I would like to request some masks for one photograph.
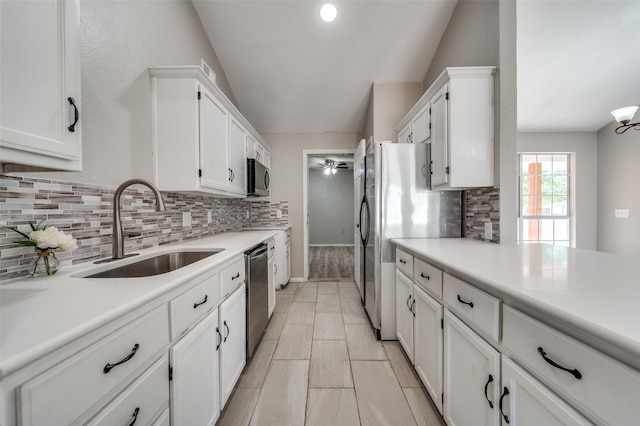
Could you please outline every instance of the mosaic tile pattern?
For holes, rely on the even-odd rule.
[[[111,256],[112,206],[115,188],[96,185],[64,182],[5,175],[0,175],[0,231],[0,280],[27,275],[26,267],[34,256],[33,248],[20,246],[12,242],[21,237],[4,227],[17,227],[24,231],[29,229],[28,224],[42,221],[73,235],[78,241],[78,249],[72,252],[56,251],[62,267]],[[146,189],[139,190],[135,187],[126,190],[122,197],[122,221],[125,234],[140,234],[125,239],[125,252],[133,251],[175,243],[251,226],[280,225],[288,223],[288,202],[248,201],[237,199],[224,199],[169,192],[163,193],[166,212],[156,212],[154,195]],[[188,227],[181,226],[184,211],[191,211],[192,225]],[[212,221],[208,224],[208,211],[212,216]]]
[[[493,234],[491,242],[500,243],[500,195],[499,188],[488,187],[464,191],[464,195],[466,204],[466,237],[471,239],[484,240],[484,226],[485,222],[491,222]]]

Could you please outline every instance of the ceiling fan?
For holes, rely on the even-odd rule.
[[[347,163],[345,162],[337,162],[333,160],[329,159],[326,159],[323,167],[324,169],[324,173],[325,175],[334,174],[336,173],[338,169],[348,169],[349,167]]]

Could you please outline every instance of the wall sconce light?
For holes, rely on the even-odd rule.
[[[625,132],[630,128],[635,128],[635,130],[640,130],[640,122],[634,123],[630,123],[639,107],[637,106],[629,106],[617,109],[611,112],[617,122],[622,123],[620,126],[615,129],[616,134],[621,134]]]

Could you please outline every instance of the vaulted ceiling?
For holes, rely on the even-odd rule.
[[[319,10],[324,1],[305,0],[192,0],[195,8],[218,56],[240,109],[259,132],[360,132],[363,126],[372,82],[422,82],[458,0],[335,0],[339,15],[333,23],[320,21]],[[609,111],[621,106],[640,105],[640,0],[517,0],[518,126],[519,131],[596,131],[613,121]]]
[[[285,1],[222,1],[192,0],[224,70],[240,110],[259,132],[360,132],[363,126],[372,82],[381,81],[421,83],[458,0],[384,1],[334,1],[338,9],[337,19],[331,23],[324,23],[318,14],[323,2],[309,0]]]

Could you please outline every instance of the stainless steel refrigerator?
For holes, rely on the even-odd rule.
[[[430,153],[428,144],[408,144],[385,142],[375,142],[368,145],[360,179],[363,184],[359,213],[360,244],[361,298],[378,339],[396,340],[395,313],[395,251],[390,239],[395,238],[449,238],[462,237],[462,204],[461,191],[430,191]]]

